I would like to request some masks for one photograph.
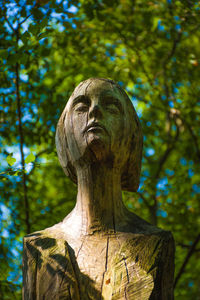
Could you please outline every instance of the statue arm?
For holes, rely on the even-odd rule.
[[[174,298],[173,282],[174,280],[174,258],[175,246],[173,237],[171,233],[167,231],[163,231],[161,236],[160,245],[157,256],[158,261],[157,264],[158,269],[157,270],[155,279],[154,284],[154,289],[152,294],[150,298],[150,300],[173,300]]]

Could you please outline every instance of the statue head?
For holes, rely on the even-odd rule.
[[[69,99],[57,125],[56,138],[56,144],[59,160],[63,168],[66,175],[70,177],[73,182],[77,183],[77,168],[93,161],[105,162],[113,168],[120,172],[122,189],[130,191],[137,191],[139,184],[142,154],[142,146],[143,142],[141,126],[139,120],[132,103],[126,93],[118,84],[111,80],[100,78],[91,78],[82,82],[77,86]]]

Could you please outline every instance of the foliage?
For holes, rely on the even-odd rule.
[[[200,69],[199,47],[200,43],[200,3],[189,0],[134,1],[128,0],[92,0],[46,1],[4,0],[0,5],[0,19],[1,45],[0,49],[1,71],[1,112],[0,116],[1,126],[1,194],[0,211],[2,222],[1,251],[0,299],[20,299],[22,240],[24,234],[48,227],[60,221],[73,207],[77,188],[65,176],[58,163],[55,153],[54,137],[56,124],[70,94],[81,80],[91,77],[102,77],[115,79],[126,90],[133,101],[141,121],[144,135],[144,154],[140,189],[137,194],[123,193],[124,201],[129,208],[147,220],[164,229],[172,231],[176,244],[176,282],[175,293],[176,299],[198,299],[200,293],[198,281],[200,266],[199,234],[200,218],[199,185],[200,155],[199,125],[200,117],[200,87],[199,83]]]

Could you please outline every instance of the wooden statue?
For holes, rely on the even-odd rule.
[[[66,299],[79,300],[100,299],[104,300],[133,299],[144,300],[148,299],[167,300],[173,299],[174,247],[173,237],[170,232],[164,231],[151,225],[125,208],[122,201],[122,189],[130,191],[137,191],[140,175],[142,151],[142,134],[139,121],[130,99],[121,87],[111,80],[99,78],[92,78],[78,84],[67,104],[58,123],[56,141],[58,156],[65,173],[78,185],[77,203],[74,209],[62,222],[44,230],[29,235],[24,238],[23,281],[23,300],[49,300]]]

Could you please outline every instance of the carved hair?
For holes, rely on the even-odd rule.
[[[76,88],[73,93],[71,97],[73,97],[74,92],[78,90],[84,84],[88,82],[89,85],[93,81],[97,80],[101,80],[107,82],[111,84],[111,88],[115,87],[118,89],[125,99],[128,107],[127,112],[128,112],[132,130],[130,133],[131,137],[131,141],[130,154],[128,159],[123,169],[123,172],[121,176],[121,184],[123,190],[132,191],[137,191],[139,185],[141,166],[142,155],[143,139],[141,126],[137,115],[133,105],[131,101],[126,93],[118,84],[111,80],[102,78],[91,78],[87,80],[80,83]],[[65,127],[64,123],[66,114],[66,106],[60,118],[57,126],[56,137],[56,146],[59,160],[62,167],[65,173],[73,182],[77,183],[76,171],[69,158],[67,141],[66,136]]]

